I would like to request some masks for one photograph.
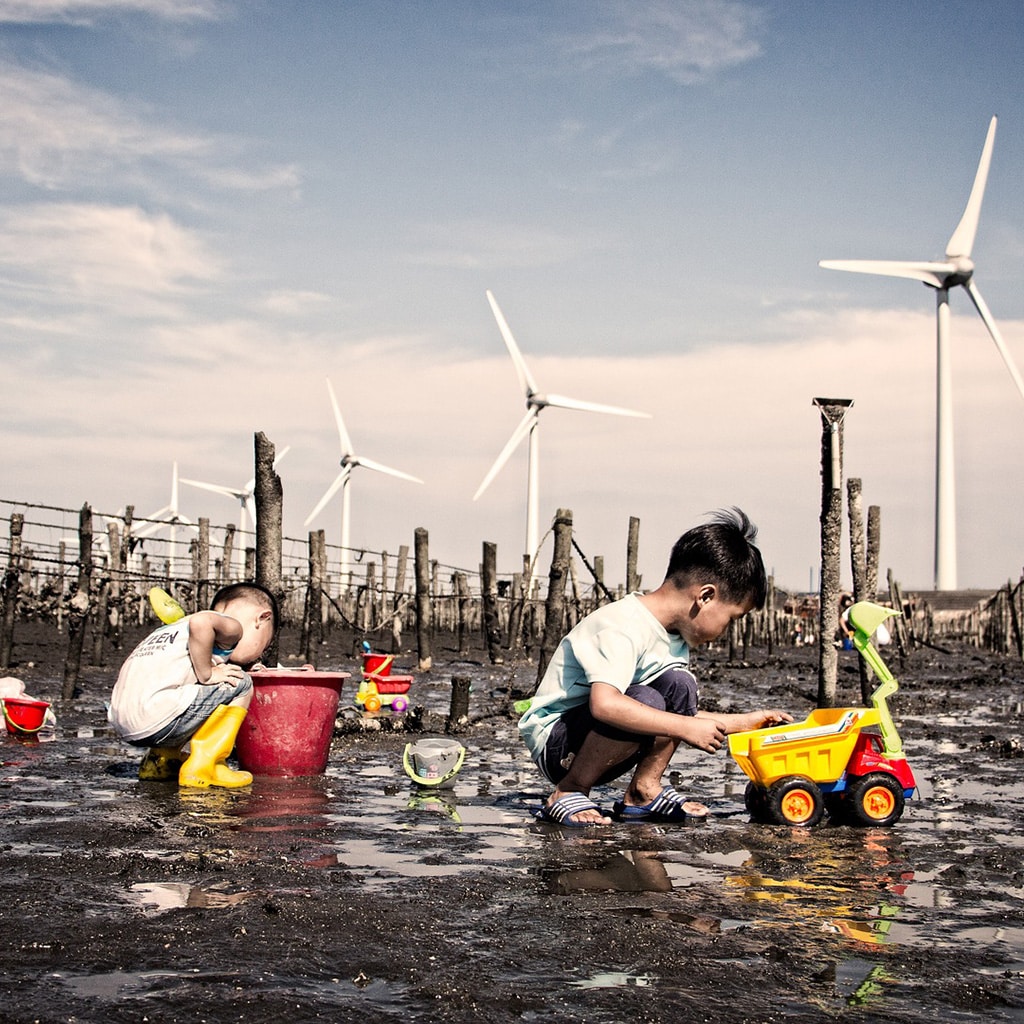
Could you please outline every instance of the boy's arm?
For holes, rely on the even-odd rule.
[[[238,679],[245,675],[240,667],[229,663],[214,665],[212,661],[214,646],[231,650],[242,637],[242,626],[237,620],[225,615],[205,610],[189,618],[189,653],[198,683],[213,685]]]
[[[712,718],[721,723],[724,730],[727,734],[752,730],[768,726],[792,722],[793,716],[779,709],[760,709],[751,712],[738,714],[725,714],[703,711],[697,711],[697,717]]]
[[[707,752],[715,752],[723,745],[727,731],[716,717],[702,715],[686,716],[652,708],[628,697],[611,684],[596,682],[591,685],[590,709],[595,718],[604,723],[632,732],[648,735],[668,736]]]

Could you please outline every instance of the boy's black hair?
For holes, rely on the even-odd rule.
[[[736,507],[713,513],[710,522],[694,527],[682,535],[673,547],[665,577],[680,586],[692,583],[712,584],[718,587],[726,600],[739,603],[750,599],[756,609],[763,608],[767,594],[767,579],[761,554],[756,545],[757,528],[743,511]]]
[[[275,634],[279,626],[279,613],[278,604],[273,594],[266,588],[259,584],[252,582],[242,582],[227,585],[218,590],[215,594],[210,604],[211,609],[216,608],[218,604],[224,604],[239,598],[254,600],[271,611],[273,620],[273,627]]]

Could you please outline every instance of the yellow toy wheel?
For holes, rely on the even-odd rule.
[[[824,813],[824,802],[820,789],[812,780],[798,776],[791,776],[779,780],[772,785],[767,792],[766,809],[769,819],[775,823],[803,827],[811,827],[820,821]]]

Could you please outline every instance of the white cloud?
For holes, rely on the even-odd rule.
[[[757,36],[764,22],[764,15],[759,7],[733,0],[660,0],[639,4],[626,0],[609,0],[599,7],[589,8],[604,13],[602,28],[587,35],[580,34],[562,41],[565,50],[573,60],[588,69],[602,67],[634,74],[646,71],[659,72],[683,84],[692,84],[702,81],[721,69],[731,67],[756,58],[761,51]]]
[[[412,264],[466,269],[529,268],[562,264],[593,247],[594,242],[572,237],[543,226],[477,219],[441,224],[421,224],[416,232],[422,240],[413,242],[406,261]]]
[[[239,140],[183,132],[155,123],[157,118],[152,110],[135,108],[117,98],[56,73],[0,62],[0,94],[5,98],[0,108],[0,170],[15,174],[32,185],[50,190],[67,190],[107,184],[112,174],[119,175],[122,185],[154,191],[159,187],[158,167],[168,167],[221,189],[245,192],[285,189],[296,195],[301,177],[295,165],[246,167]]]
[[[200,282],[208,282],[220,276],[220,264],[198,237],[165,214],[150,214],[140,208],[68,203],[30,205],[0,209],[0,262],[9,274],[34,287],[37,300],[46,303],[48,291],[63,302],[87,302],[108,307],[111,312],[128,313],[139,299],[174,295]]]
[[[77,24],[89,24],[104,16],[119,14],[147,14],[163,20],[178,22],[213,19],[222,13],[224,6],[219,0],[0,0],[0,23],[31,24],[62,22]]]

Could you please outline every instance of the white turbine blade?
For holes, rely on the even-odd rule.
[[[484,492],[521,442],[529,433],[539,416],[539,408],[531,407],[516,428],[474,495],[473,500],[477,500]]]
[[[239,500],[243,499],[245,493],[228,487],[184,478],[180,478],[179,482],[185,484],[216,493]]]
[[[614,406],[574,399],[564,396],[552,394],[547,394],[545,399],[548,406],[574,410],[642,418],[651,418],[650,414]]]
[[[276,469],[280,462],[283,460],[290,450],[291,446],[285,446],[276,456],[272,464],[272,468]],[[250,485],[247,490],[251,489]]]
[[[372,460],[357,456],[355,462],[359,465],[377,472],[385,474],[412,482],[423,483],[421,479],[411,475],[376,462]]]
[[[172,487],[170,504],[170,508],[176,512],[179,504],[179,489],[178,464],[174,460],[172,471]]]
[[[341,487],[350,474],[350,469],[347,465],[338,475],[303,524],[307,527],[316,517],[333,497]]]
[[[973,248],[993,149],[997,118],[992,116],[972,189],[962,217],[946,247],[946,255],[950,257],[962,256],[970,257]]]
[[[964,286],[967,291],[987,328],[1002,358],[1022,397],[1024,397],[1024,383],[1015,363],[987,306],[976,286],[972,280],[968,280]]]
[[[327,386],[338,430],[341,452],[342,456],[351,455],[354,453],[352,442],[345,425],[333,388],[329,379],[327,379]]]
[[[521,388],[527,396],[534,394],[538,389],[523,356],[501,311],[492,293],[488,290],[486,294],[504,341],[515,366]]]
[[[917,280],[938,288],[943,287],[946,277],[957,272],[957,268],[953,263],[932,261],[843,260],[819,260],[819,266],[825,269],[829,269]]]
[[[231,492],[242,501],[246,501],[253,495],[255,486],[255,477],[251,477],[246,483],[242,491]],[[290,446],[286,446],[275,458],[272,464],[272,468],[276,470],[277,466],[284,458],[290,450]]]
[[[171,511],[168,506],[144,518],[152,520],[133,532],[136,538],[145,538],[150,536],[160,529],[167,525],[167,521],[163,517]]]

